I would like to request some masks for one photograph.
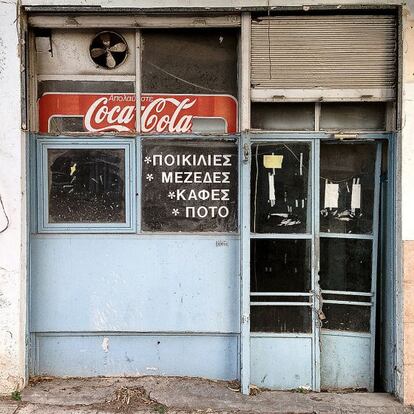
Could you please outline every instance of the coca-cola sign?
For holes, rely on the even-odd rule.
[[[141,99],[141,133],[161,133],[181,134],[194,132],[194,125],[197,120],[218,120],[224,133],[233,133],[237,131],[237,101],[230,95],[196,95],[142,94]],[[134,94],[110,94],[46,93],[39,99],[39,131],[45,133],[53,132],[51,126],[53,119],[76,118],[82,118],[82,123],[82,131],[97,133],[111,132],[126,133],[135,131],[136,106]]]

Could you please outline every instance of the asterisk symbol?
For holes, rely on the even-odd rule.
[[[168,196],[170,199],[174,199],[175,197],[175,193],[171,191],[170,191],[168,195]]]
[[[150,164],[151,162],[151,157],[147,156],[146,156],[144,160],[144,161],[146,164]]]
[[[173,209],[172,212],[173,215],[176,216],[180,214],[178,209]]]
[[[147,174],[146,177],[147,180],[151,182],[154,178],[153,174]]]

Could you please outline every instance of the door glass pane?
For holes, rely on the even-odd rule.
[[[320,243],[320,285],[322,290],[352,291],[359,292],[371,292],[372,251],[372,240],[366,240],[344,239],[328,238],[321,238]]]
[[[310,144],[304,143],[262,143],[252,145],[251,186],[251,231],[255,233],[301,233],[310,232],[311,221],[309,217],[311,212],[310,189],[310,182],[311,178],[309,173],[310,159]]]
[[[361,332],[369,332],[370,328],[371,306],[363,306],[340,304],[335,304],[325,303],[322,308],[325,319],[322,320],[322,329]]]
[[[251,241],[251,292],[308,292],[311,287],[311,271],[310,267],[311,251],[311,244],[310,240],[284,240],[256,239]]]
[[[311,308],[308,306],[251,306],[251,332],[258,332],[289,333],[310,333],[312,330],[312,319]]]
[[[320,232],[347,233],[372,233],[375,174],[376,144],[354,144],[322,143],[320,157]]]
[[[126,221],[125,204],[125,149],[48,149],[48,171],[49,197],[48,201],[49,209],[48,214],[50,223],[121,223]]]

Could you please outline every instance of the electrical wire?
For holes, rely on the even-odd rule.
[[[155,64],[151,62],[147,61],[146,63],[165,74],[177,80],[187,84],[194,87],[210,92],[222,93],[226,93],[226,91],[221,90],[217,90],[205,87],[188,81],[169,72]]]
[[[8,229],[10,222],[9,218],[6,212],[5,208],[1,195],[0,196],[0,206],[3,212],[6,219],[6,223],[3,229],[0,230],[0,234],[4,232]]]

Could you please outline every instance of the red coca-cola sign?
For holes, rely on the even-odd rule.
[[[194,132],[194,124],[202,120],[217,120],[222,124],[224,133],[233,133],[237,131],[237,102],[234,97],[227,95],[196,95],[142,94],[141,99],[141,133],[189,133]],[[62,118],[73,117],[82,118],[83,131],[99,133],[108,132],[115,132],[124,133],[133,132],[135,128],[136,108],[134,94],[54,93],[46,93],[39,99],[39,131],[45,133],[51,132],[51,121],[55,118]]]

